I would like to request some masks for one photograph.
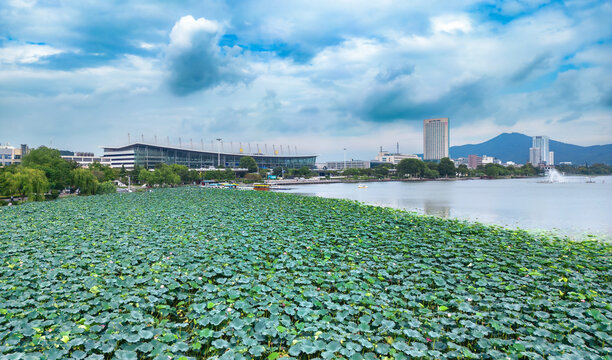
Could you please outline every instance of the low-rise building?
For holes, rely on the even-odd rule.
[[[325,170],[334,170],[355,169],[366,169],[371,168],[370,161],[364,160],[355,160],[351,159],[346,161],[333,161],[325,163]]]
[[[379,162],[383,162],[390,163],[395,165],[399,164],[400,161],[404,159],[420,159],[418,155],[412,154],[390,153],[391,152],[381,150],[378,154],[375,160]]]
[[[0,145],[0,166],[6,166],[14,164],[20,164],[22,159],[27,153],[30,150],[26,144],[22,144],[20,148],[16,148],[12,146],[8,145]]]

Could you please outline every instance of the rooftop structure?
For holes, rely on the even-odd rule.
[[[253,154],[244,153],[241,148],[239,153],[189,148],[145,143],[141,142],[129,143],[131,144],[115,147],[103,147],[104,152],[103,159],[109,161],[111,167],[115,168],[124,166],[129,169],[139,166],[151,169],[160,163],[184,165],[192,169],[206,169],[219,166],[237,168],[241,158],[248,156],[252,157],[260,168],[273,168],[278,166],[288,168],[300,168],[304,166],[314,169],[316,155],[279,155],[277,151],[272,154],[266,154],[259,151]]]

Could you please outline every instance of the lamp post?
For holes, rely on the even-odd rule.
[[[343,172],[346,171],[346,152],[347,148],[343,148],[344,152],[344,161]]]
[[[220,138],[215,139],[218,141],[218,164],[217,168],[221,167],[220,166],[220,146],[222,139]]]

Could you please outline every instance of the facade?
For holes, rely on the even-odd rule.
[[[549,154],[549,163],[547,164],[551,165],[554,165],[555,161],[554,163],[554,152],[550,151]]]
[[[479,156],[474,154],[470,154],[469,156],[468,154],[468,168],[472,169],[476,169],[479,165],[482,165],[482,157]]]
[[[554,164],[554,159],[551,158],[551,154],[553,158],[554,158],[553,152],[549,151],[549,137],[545,136],[533,136],[532,139],[532,146],[530,149],[530,160],[529,162],[533,165],[550,165]]]
[[[375,160],[378,162],[391,163],[395,165],[399,164],[400,161],[404,159],[420,159],[417,155],[411,154],[389,153],[391,152],[385,151],[380,151],[377,156]]]
[[[437,118],[435,119],[425,119],[423,125],[423,160],[439,160],[445,157],[449,157],[449,118]]]
[[[84,152],[65,152],[67,153],[60,156],[67,161],[73,161],[77,163],[81,167],[88,167],[95,162],[100,163],[104,165],[111,165],[106,158],[100,156],[96,156],[92,153]]]
[[[103,161],[107,161],[112,168],[119,168],[123,166],[127,169],[132,169],[136,166],[152,169],[159,163],[184,165],[191,169],[205,170],[220,165],[231,168],[238,168],[240,159],[246,156],[252,157],[260,168],[264,169],[277,167],[298,168],[305,166],[309,168],[314,168],[317,155],[292,155],[264,154],[260,153],[254,154],[238,153],[191,149],[179,147],[149,144],[141,142],[131,143],[132,144],[116,147],[104,147]]]
[[[4,145],[0,146],[0,166],[6,166],[14,164],[20,164],[23,157],[27,154],[28,150],[27,144],[22,144],[20,148],[16,148],[12,146],[8,145]]]
[[[482,165],[491,164],[495,163],[495,160],[497,160],[493,157],[485,155],[483,155],[481,159],[482,159],[481,162]]]
[[[325,166],[326,170],[344,170],[346,165],[346,169],[366,169],[371,167],[370,161],[358,160],[349,160],[345,161],[337,161],[327,162]]]

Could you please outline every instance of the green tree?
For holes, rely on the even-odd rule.
[[[273,168],[273,172],[272,174],[278,177],[281,177],[283,172],[283,168],[279,166]]]
[[[72,171],[72,185],[80,190],[80,195],[92,195],[96,193],[99,183],[93,173],[87,169],[81,168],[77,168]]]
[[[153,174],[153,180],[155,184],[162,185],[166,184],[167,185],[175,185],[180,184],[181,180],[180,176],[173,171],[171,166],[162,163],[160,166],[157,166]]]
[[[413,177],[423,177],[424,173],[426,167],[424,162],[418,159],[414,159],[404,159],[399,162],[397,166],[397,173],[399,177],[404,177],[405,175],[409,175]]]
[[[378,177],[381,178],[387,177],[389,174],[389,169],[393,166],[390,164],[384,164],[379,166],[378,166],[373,169],[374,174]]]
[[[4,175],[8,189],[7,193],[12,196],[16,195],[22,198],[26,197],[30,200],[40,201],[44,199],[44,194],[51,188],[44,171],[43,170],[20,167],[14,172],[6,172]]]
[[[254,173],[258,172],[258,167],[255,160],[251,157],[250,156],[246,156],[241,158],[239,163],[239,167],[244,169],[244,168],[248,169],[249,174],[250,173]]]
[[[71,171],[77,167],[76,163],[72,163],[62,159],[58,150],[42,146],[38,148],[30,151],[22,160],[22,166],[27,168],[38,169],[44,171],[52,189],[61,190],[70,185],[71,181]]]
[[[106,181],[98,185],[97,191],[96,194],[106,194],[115,193],[118,191],[117,190],[114,184],[110,181]]]
[[[223,178],[224,180],[233,181],[236,179],[236,175],[234,171],[229,168],[226,168],[223,172]]]
[[[153,173],[145,168],[141,168],[138,174],[138,182],[143,185],[145,185],[143,184],[153,185],[154,181],[154,177]]]
[[[457,167],[457,172],[459,173],[463,176],[467,176],[469,174],[469,170],[467,166],[468,165],[462,164]]]
[[[456,169],[454,163],[447,157],[443,157],[438,165],[438,171],[441,176],[448,177],[455,177],[456,173]]]
[[[190,182],[190,178],[189,171],[188,167],[184,165],[175,164],[171,164],[170,167],[171,171],[178,175],[180,178],[180,182],[184,184]]]

